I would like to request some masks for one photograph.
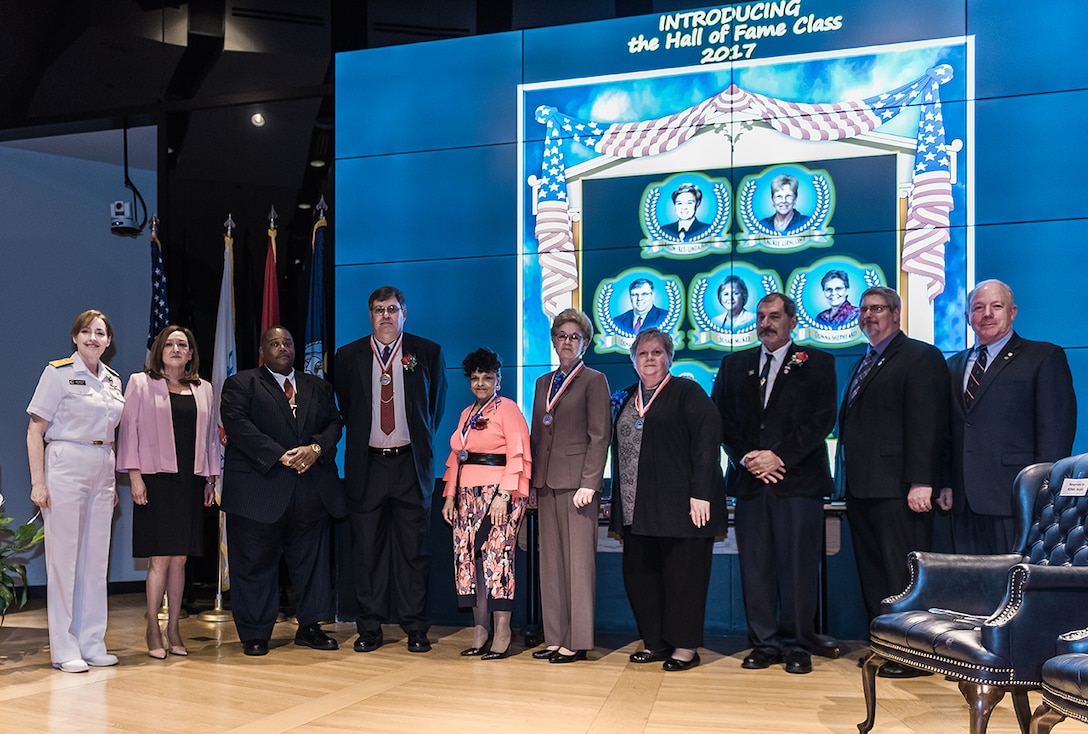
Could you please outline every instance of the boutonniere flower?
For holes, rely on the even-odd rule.
[[[807,362],[808,356],[806,352],[802,351],[797,351],[792,356],[789,362],[788,361],[783,370],[787,375],[792,367],[801,367]]]
[[[471,420],[470,427],[476,430],[482,430],[486,429],[490,422],[490,418],[489,418],[478,415]]]
[[[414,372],[414,371],[418,365],[418,361],[414,354],[404,354],[401,359],[402,368],[410,372]]]

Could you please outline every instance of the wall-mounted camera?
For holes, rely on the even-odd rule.
[[[113,235],[135,238],[141,233],[147,222],[147,208],[142,196],[129,177],[128,168],[128,155],[127,126],[123,132],[124,164],[124,182],[125,188],[133,192],[136,199],[131,203],[119,200],[110,203],[111,231]],[[138,225],[133,215],[136,205],[137,200],[143,209],[142,220]]]
[[[119,236],[125,236],[135,238],[140,234],[142,228],[137,224],[135,219],[132,214],[132,206],[129,202],[121,201],[115,201],[110,204],[110,213],[111,219],[110,224],[112,234]]]

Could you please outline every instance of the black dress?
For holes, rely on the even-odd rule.
[[[144,505],[133,505],[133,557],[166,556],[202,556],[202,518],[204,477],[194,475],[197,409],[194,396],[170,393],[170,400],[178,473],[143,474],[148,502]]]

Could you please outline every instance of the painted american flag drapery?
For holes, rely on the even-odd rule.
[[[778,132],[800,140],[844,140],[869,132],[913,106],[920,106],[915,164],[908,206],[902,261],[903,270],[926,277],[930,301],[944,290],[944,244],[949,238],[949,214],[952,208],[950,163],[944,149],[944,127],[938,87],[952,78],[952,67],[946,64],[929,69],[924,75],[895,89],[856,101],[833,103],[807,103],[787,101],[743,90],[734,84],[722,92],[682,111],[660,118],[634,122],[608,124],[574,118],[544,104],[536,109],[535,120],[546,126],[541,172],[538,182],[535,232],[543,280],[542,294],[545,312],[551,317],[558,313],[561,297],[577,287],[577,268],[569,209],[564,151],[567,141],[577,142],[602,155],[623,158],[651,156],[670,151],[686,142],[704,126],[718,123],[739,112],[754,114]]]

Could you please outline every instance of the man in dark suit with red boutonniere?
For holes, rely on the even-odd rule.
[[[811,653],[819,646],[815,625],[819,600],[818,577],[823,524],[823,498],[833,490],[825,441],[835,424],[836,382],[833,357],[822,351],[798,348],[789,335],[797,323],[795,302],[778,292],[765,296],[758,304],[756,322],[760,346],[724,356],[711,393],[722,417],[723,444],[731,462],[728,474],[728,493],[736,497],[735,523],[744,605],[752,650],[741,667],[758,670],[782,662],[787,672],[801,674],[812,671]]]
[[[400,625],[407,634],[408,652],[427,653],[431,648],[427,635],[429,624],[426,607],[430,560],[427,540],[434,483],[434,432],[442,417],[446,392],[445,364],[438,344],[403,331],[407,311],[404,293],[390,285],[375,289],[368,301],[373,334],[345,345],[336,354],[335,386],[346,428],[345,479],[351,528],[354,584],[358,607],[356,652],[371,652],[383,644],[382,626],[392,605]]]

